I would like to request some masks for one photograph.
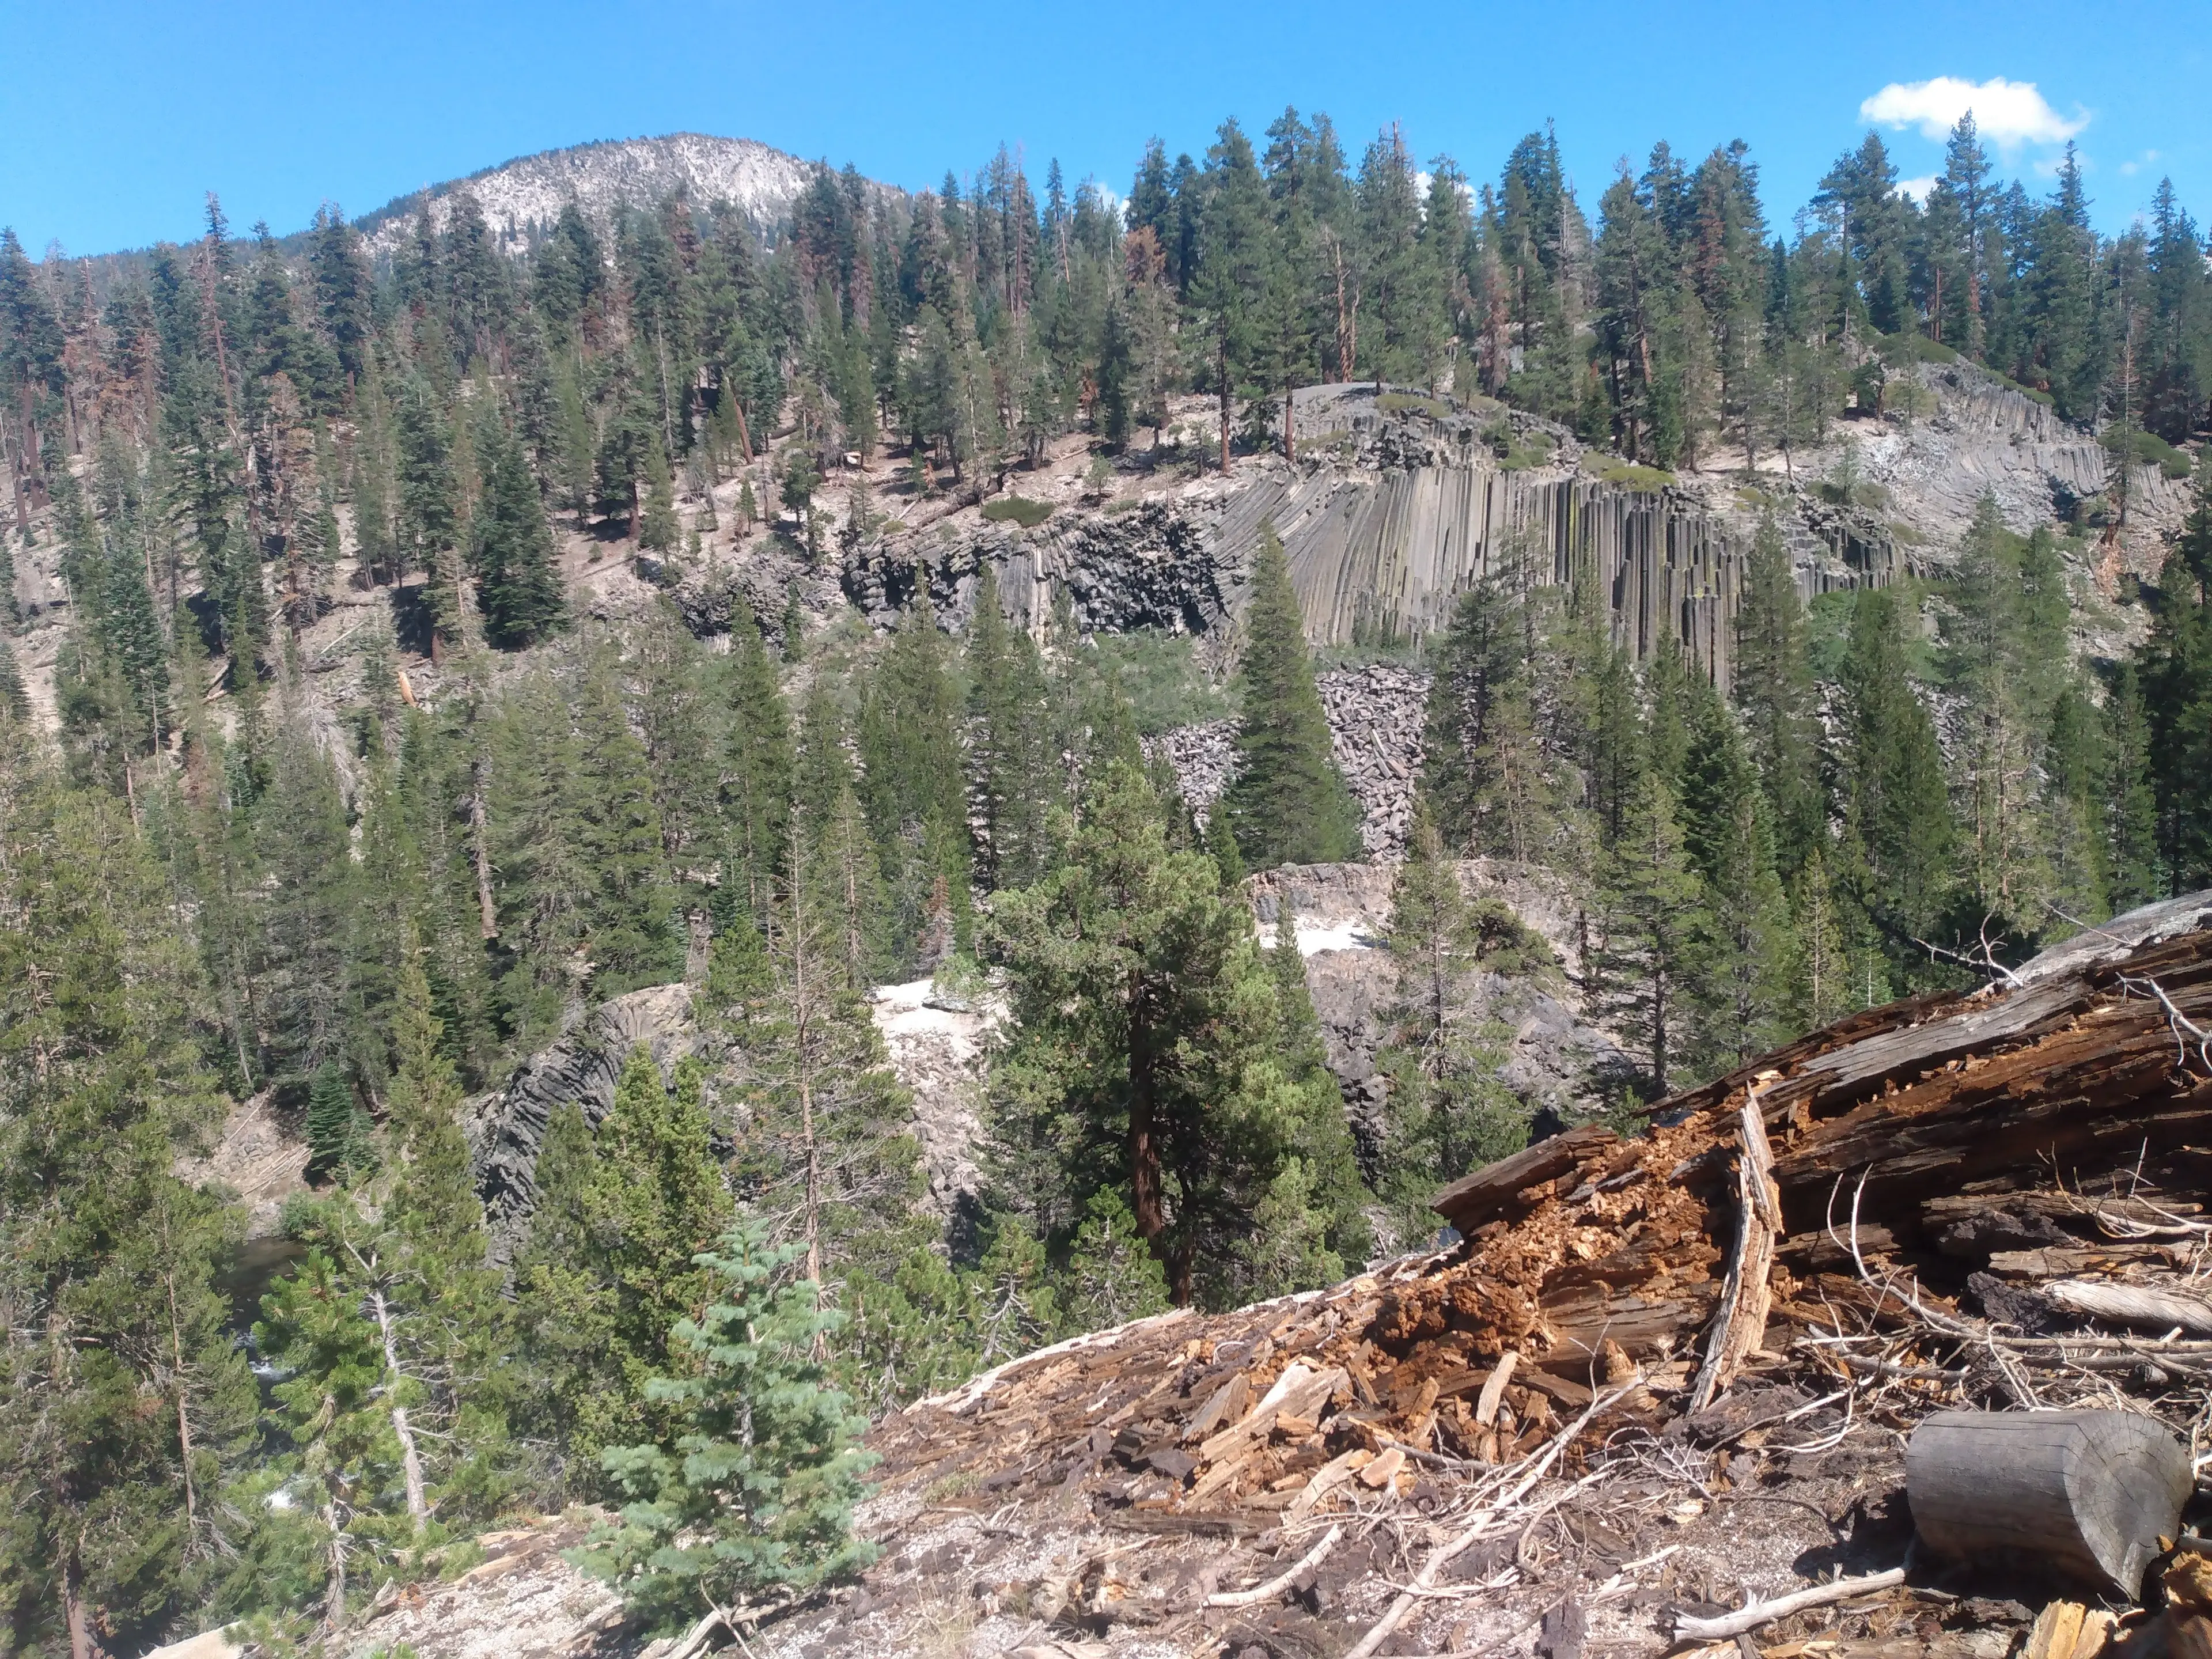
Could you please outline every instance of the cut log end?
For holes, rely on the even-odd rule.
[[[1941,1412],[1918,1425],[1907,1449],[1907,1492],[1917,1529],[1932,1553],[1956,1560],[2039,1559],[2081,1581],[2135,1598],[2161,1535],[2172,1535],[2194,1480],[2188,1455],[2167,1428],[2151,1418],[2122,1411],[2080,1410],[2063,1412]]]

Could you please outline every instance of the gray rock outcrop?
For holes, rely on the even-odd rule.
[[[1422,758],[1421,742],[1430,676],[1425,672],[1389,663],[1320,674],[1316,681],[1331,732],[1333,756],[1362,809],[1363,848],[1370,858],[1393,858],[1404,850]],[[1145,742],[1146,759],[1164,757],[1171,766],[1185,802],[1203,825],[1234,776],[1234,725],[1226,720],[1170,729]]]
[[[1308,387],[1297,393],[1301,458],[1252,457],[1227,478],[1215,474],[1095,511],[1066,504],[1033,530],[986,523],[967,514],[890,534],[848,553],[841,575],[847,599],[884,625],[925,586],[939,614],[957,628],[971,611],[979,570],[994,565],[1007,613],[1036,629],[1064,592],[1085,630],[1157,628],[1194,635],[1218,629],[1241,609],[1261,528],[1271,523],[1285,544],[1310,636],[1320,644],[1347,643],[1360,627],[1419,634],[1441,627],[1461,590],[1512,560],[1545,585],[1589,578],[1612,606],[1614,634],[1643,657],[1672,634],[1725,678],[1732,617],[1750,526],[1688,488],[1644,489],[1581,469],[1579,448],[1562,428],[1498,409],[1478,415],[1425,398],[1364,385]],[[1865,525],[1856,536],[1808,535],[1800,580],[1811,591],[1888,580],[1894,554],[1880,528]]]
[[[1550,949],[1555,965],[1534,973],[1479,971],[1470,975],[1458,1015],[1473,1026],[1495,1022],[1506,1034],[1507,1057],[1498,1073],[1505,1085],[1531,1105],[1569,1121],[1588,1117],[1601,1096],[1633,1069],[1613,1036],[1586,1015],[1580,990],[1581,908],[1565,880],[1548,871],[1487,859],[1463,860],[1457,868],[1463,892],[1502,903]],[[1287,916],[1298,940],[1330,1069],[1338,1080],[1362,1155],[1371,1158],[1382,1132],[1388,1091],[1375,1059],[1388,1039],[1388,1012],[1398,995],[1398,969],[1387,945],[1395,869],[1388,864],[1286,866],[1252,878],[1250,891],[1264,932],[1272,937]]]
[[[705,1041],[692,1015],[691,988],[684,983],[644,988],[610,1000],[592,1011],[572,1032],[523,1061],[502,1088],[471,1102],[467,1123],[479,1189],[495,1243],[495,1257],[503,1259],[523,1229],[535,1204],[535,1165],[550,1117],[562,1106],[575,1104],[595,1129],[611,1109],[620,1074],[632,1053],[642,1045],[668,1079],[682,1060],[702,1052]]]

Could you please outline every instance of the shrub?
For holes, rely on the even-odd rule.
[[[1952,348],[1942,344],[1915,331],[1885,336],[1879,340],[1878,349],[1882,358],[1893,366],[1900,366],[1915,362],[1935,364],[1949,364],[1958,361],[1959,353]]]
[[[2133,463],[2147,465],[2156,465],[2168,479],[2185,480],[2191,475],[2192,465],[2190,456],[2151,432],[2138,428],[2117,426],[2108,428],[2100,439],[2109,453],[2125,453]]]
[[[1675,483],[1675,475],[1668,471],[1632,463],[1615,456],[1599,454],[1585,454],[1582,468],[1597,481],[1634,491],[1655,493]]]
[[[1048,520],[1055,510],[1054,504],[1009,495],[987,502],[981,509],[981,516],[988,522],[1015,522],[1025,529],[1035,528]]]
[[[726,1607],[743,1597],[812,1587],[865,1567],[875,1551],[852,1534],[852,1510],[864,1492],[861,1476],[875,1459],[857,1443],[866,1426],[814,1353],[818,1337],[838,1328],[842,1316],[817,1308],[817,1286],[791,1273],[797,1246],[769,1247],[762,1224],[748,1221],[723,1238],[721,1251],[696,1258],[717,1277],[721,1299],[673,1328],[672,1345],[690,1351],[678,1376],[653,1379],[647,1396],[676,1407],[684,1428],[672,1447],[647,1444],[606,1449],[603,1462],[631,1498],[617,1523],[597,1527],[578,1560],[618,1587],[631,1605],[656,1623],[671,1627],[706,1603]]]
[[[1447,417],[1450,411],[1441,399],[1416,393],[1391,392],[1380,394],[1376,399],[1377,409],[1385,413],[1395,414],[1417,413],[1440,420]]]

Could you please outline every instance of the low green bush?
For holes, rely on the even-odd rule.
[[[1884,360],[1893,366],[1916,362],[1936,364],[1949,364],[1958,361],[1959,352],[1917,332],[1901,332],[1881,337],[1878,349]]]
[[[985,502],[981,510],[981,518],[989,522],[1015,522],[1024,528],[1035,528],[1048,520],[1056,510],[1052,503],[1031,500],[1017,495],[1009,495]]]
[[[1376,406],[1382,412],[1393,414],[1419,413],[1435,419],[1445,419],[1450,412],[1442,400],[1419,394],[1392,392],[1380,394],[1376,398]]]
[[[2117,454],[2124,453],[2136,465],[2156,465],[2168,479],[2179,480],[2189,478],[2193,467],[2190,455],[2152,433],[2137,428],[2116,426],[2106,429],[2100,440],[2108,452]]]
[[[1675,483],[1675,476],[1672,471],[1630,462],[1619,457],[1602,454],[1585,454],[1582,469],[1597,481],[1637,492],[1655,493]]]

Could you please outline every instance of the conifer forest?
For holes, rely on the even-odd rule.
[[[706,1609],[805,1595],[863,1567],[872,1423],[1023,1352],[1175,1307],[1224,1310],[1335,1283],[1437,1238],[1437,1188],[1563,1127],[1643,1125],[1647,1108],[1861,1009],[1974,983],[2145,901],[2212,885],[2212,288],[2203,234],[2170,186],[2117,239],[2092,229],[2083,169],[2010,183],[1966,118],[1917,199],[1871,133],[1801,204],[1765,201],[1747,145],[1649,159],[1578,193],[1544,130],[1483,174],[1296,112],[1182,155],[1154,143],[1109,189],[998,153],[919,193],[815,165],[770,209],[680,191],[498,218],[465,183],[282,236],[207,203],[196,240],[89,258],[0,249],[0,1626],[9,1652],[126,1656],[228,1622],[276,1652],[346,1652],[368,1610],[467,1570],[512,1517],[597,1505],[579,1562],[618,1587],[635,1629],[681,1632]],[[1420,604],[1322,540],[1328,513],[1426,471],[1508,504]],[[1893,458],[1986,443],[2073,457],[2025,493],[1965,464],[1917,474]],[[1605,539],[1610,514],[1654,527],[1644,552]]]

